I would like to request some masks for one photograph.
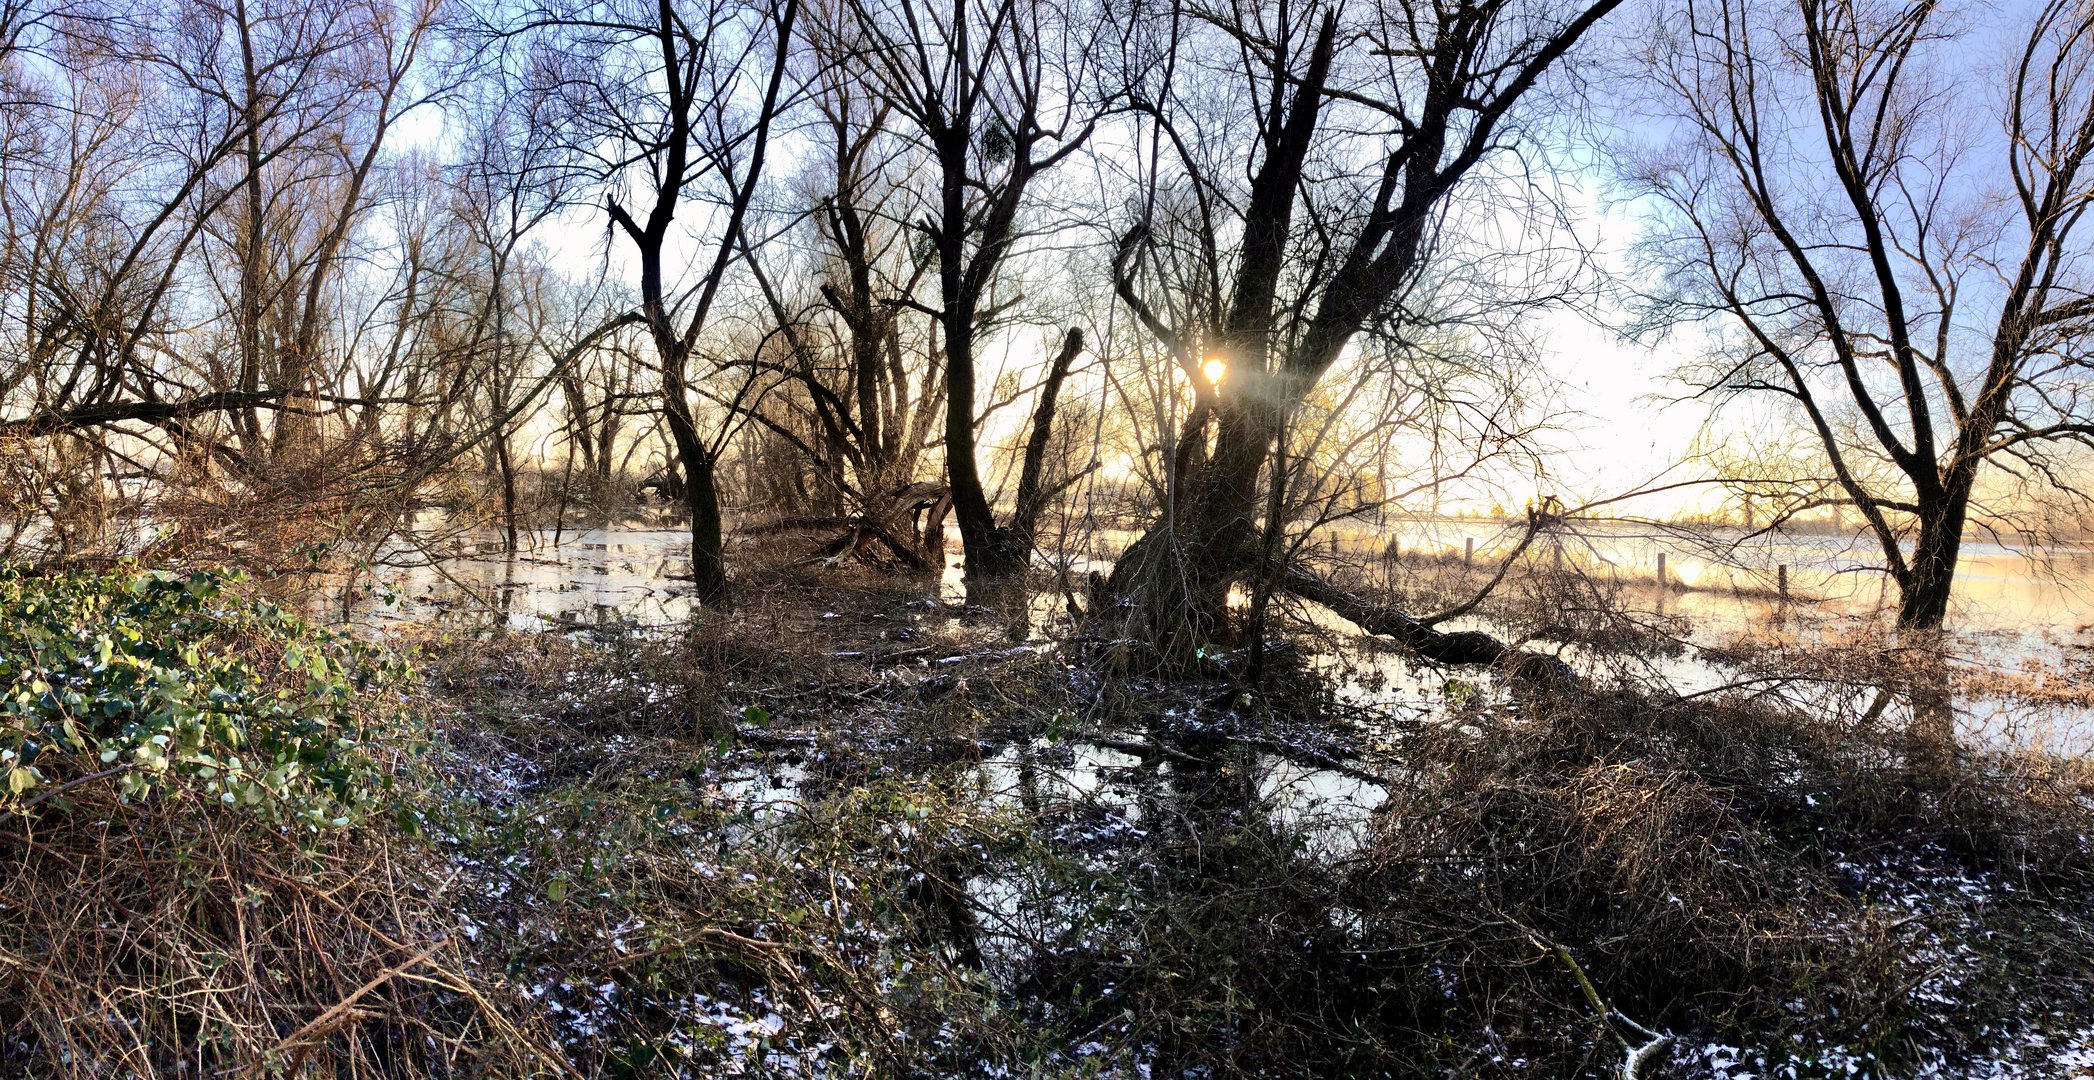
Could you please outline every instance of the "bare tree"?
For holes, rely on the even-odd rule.
[[[1620,0],[1557,5],[1509,0],[1399,0],[1351,5],[1285,1],[1271,4],[1174,5],[1158,17],[1150,82],[1139,91],[1154,130],[1152,155],[1196,178],[1177,203],[1205,268],[1150,278],[1155,203],[1144,198],[1137,221],[1121,238],[1114,271],[1121,299],[1185,372],[1201,397],[1177,451],[1170,498],[1157,524],[1120,559],[1110,583],[1166,656],[1184,660],[1225,628],[1227,591],[1258,563],[1261,477],[1290,418],[1363,329],[1401,342],[1407,318],[1424,306],[1414,295],[1440,243],[1439,227],[1458,188],[1482,163],[1513,151],[1524,135],[1518,108],[1542,80]],[[1196,138],[1199,123],[1209,135],[1246,131],[1247,184],[1232,179],[1233,155],[1217,155],[1215,138]],[[1189,85],[1224,78],[1232,88],[1222,119],[1205,119]],[[1325,200],[1303,197],[1318,189],[1336,192]]]
[[[915,226],[935,194],[913,177],[922,155],[912,140],[893,130],[893,104],[866,89],[848,33],[853,21],[832,17],[804,23],[809,155],[794,192],[796,224],[766,251],[747,253],[773,317],[790,341],[790,389],[766,398],[770,436],[795,444],[813,466],[818,489],[809,499],[814,516],[796,516],[787,523],[841,528],[827,553],[885,554],[919,571],[942,565],[945,488],[918,479],[919,462],[932,442],[943,404],[945,369],[937,326],[923,302],[935,268],[934,255]]]
[[[1008,264],[1030,230],[1026,218],[1042,177],[1086,144],[1104,107],[1090,65],[1089,20],[1076,11],[1019,0],[956,0],[932,9],[910,3],[852,0],[850,32],[862,53],[866,84],[890,104],[926,158],[937,191],[918,226],[934,254],[938,280],[937,318],[945,364],[945,459],[954,515],[962,538],[970,599],[997,597],[1029,564],[1045,493],[1037,473],[1021,479],[1011,520],[999,526],[981,478],[977,444],[977,352],[987,330],[1009,311],[992,299]],[[1080,332],[1071,330],[1049,364],[1027,443],[1043,446],[1050,436],[1059,388],[1082,344]]]
[[[529,168],[545,132],[500,95],[475,101],[469,116],[476,120],[468,151],[453,170],[451,224],[468,239],[474,251],[475,281],[480,298],[472,316],[473,338],[469,346],[480,353],[489,415],[508,417],[533,360],[546,354],[558,309],[557,286],[550,269],[524,247],[527,237],[560,209],[567,196],[560,174]],[[512,439],[515,422],[494,425],[485,442],[500,489],[505,543],[513,551],[519,544],[518,466]]]
[[[2067,0],[2043,3],[2019,34],[1998,107],[1955,17],[1935,3],[1877,5],[1838,0],[1694,0],[1652,22],[1644,61],[1658,107],[1685,119],[1667,144],[1632,155],[1631,182],[1665,209],[1646,252],[1664,281],[1653,318],[1712,322],[1728,332],[1708,362],[1683,374],[1717,401],[1754,397],[1782,402],[1810,431],[1821,463],[1804,474],[1752,488],[1775,503],[1777,521],[1826,504],[1856,508],[1899,590],[1899,626],[1929,630],[1943,623],[1966,528],[2008,529],[2031,487],[2085,500],[2070,462],[2094,444],[2094,396],[2087,391],[2094,309],[2085,216],[2094,199],[2094,8]],[[1986,477],[2007,489],[1987,512]]]
[[[4,201],[10,237],[0,272],[12,349],[0,385],[10,416],[0,422],[7,437],[90,444],[104,478],[165,483],[224,471],[248,489],[308,497],[313,483],[276,483],[275,472],[315,465],[333,483],[398,463],[387,448],[366,444],[349,454],[322,454],[317,441],[331,416],[341,431],[369,434],[344,414],[355,407],[343,388],[359,379],[358,328],[384,300],[351,285],[357,269],[385,243],[364,228],[387,195],[387,149],[400,118],[425,103],[419,58],[434,24],[433,4],[354,3],[321,14],[296,5],[195,2],[172,5],[82,4],[21,23],[14,47],[36,55],[35,65],[17,70],[30,94],[10,102]]]
[[[630,438],[629,422],[638,417],[659,417],[651,405],[654,396],[643,388],[649,344],[627,335],[606,337],[600,346],[577,356],[577,362],[557,370],[569,472],[578,463],[583,494],[600,510],[607,499],[629,497],[631,487],[623,482],[630,456],[645,439]],[[616,305],[608,297],[592,299],[573,282],[561,303],[578,311]],[[584,320],[570,314],[564,321],[573,326],[602,320]]]
[[[561,155],[548,155],[541,167],[569,171],[597,196],[638,259],[640,304],[661,376],[658,407],[675,449],[691,523],[693,575],[701,601],[717,605],[729,599],[717,465],[727,425],[704,425],[694,398],[693,358],[731,265],[771,145],[773,125],[784,105],[789,44],[800,8],[796,0],[755,7],[719,0],[694,5],[607,0],[531,11],[516,25],[495,30],[498,40],[524,40],[529,93],[543,99],[537,114],[562,127]],[[688,280],[672,280],[674,256],[699,215],[698,230],[711,250]]]
[[[323,353],[336,319],[343,262],[350,258],[358,224],[372,207],[374,182],[388,136],[403,115],[423,102],[410,80],[437,13],[429,0],[404,11],[375,0],[352,6],[345,18],[300,3],[238,0],[226,7],[198,0],[200,21],[175,23],[184,81],[195,88],[195,105],[239,120],[235,155],[222,167],[228,212],[202,219],[206,258],[222,261],[210,277],[223,305],[235,365],[222,377],[228,388],[252,397],[272,390],[312,401],[331,393],[335,365]],[[274,427],[265,429],[256,406],[238,411],[237,436],[249,465],[258,468],[279,452],[308,460],[314,452],[307,410],[285,410]]]

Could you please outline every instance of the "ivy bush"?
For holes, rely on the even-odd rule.
[[[51,572],[0,566],[0,817],[25,812],[92,778],[107,778],[128,801],[185,792],[280,823],[314,830],[347,825],[370,811],[388,783],[370,747],[373,736],[403,720],[401,691],[409,671],[383,651],[240,592],[241,575],[204,572],[181,574],[128,568]]]

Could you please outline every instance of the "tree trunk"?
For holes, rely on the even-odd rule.
[[[251,25],[244,0],[234,6],[242,53],[244,149],[244,213],[239,284],[239,391],[251,395],[261,392],[261,282],[263,250],[263,212],[261,126],[261,94]],[[237,415],[242,455],[252,465],[260,465],[268,453],[261,434],[259,411],[252,406]]]
[[[961,534],[969,603],[987,603],[1018,570],[1000,541],[980,477],[976,454],[974,338],[979,289],[967,280],[963,224],[966,220],[967,129],[961,126],[938,143],[938,155],[943,169],[941,190],[943,230],[938,238],[942,329],[945,348],[947,404],[945,423],[947,476],[955,519]]]
[[[664,410],[683,477],[682,496],[690,516],[692,544],[691,559],[696,596],[704,606],[728,606],[731,600],[725,568],[722,518],[714,457],[698,432],[683,390],[680,349],[664,349],[677,360],[665,380]]]
[[[1920,531],[1906,575],[1900,581],[1900,601],[1897,622],[1900,629],[1932,631],[1942,627],[1951,596],[1970,495],[1970,483],[1956,481],[1939,499],[1921,503]]]
[[[1256,525],[1258,482],[1278,428],[1240,403],[1250,392],[1240,391],[1236,401],[1225,401],[1217,411],[1215,448],[1211,459],[1196,451],[1185,455],[1176,513],[1164,515],[1116,561],[1107,592],[1130,603],[1130,635],[1153,644],[1164,662],[1177,667],[1190,664],[1203,646],[1228,637],[1228,601],[1232,585],[1251,569],[1257,557],[1259,532]],[[1205,430],[1187,431],[1185,439],[1205,442]]]
[[[502,491],[502,509],[505,538],[505,550],[513,553],[519,549],[519,513],[516,470],[506,428],[498,427],[493,438]]]
[[[1975,472],[1974,468],[1953,469],[1938,494],[1918,499],[1920,528],[1913,552],[1899,583],[1900,599],[1897,621],[1901,642],[1917,661],[1906,694],[1911,711],[1910,735],[1917,763],[1935,762],[1954,748],[1956,716],[1952,682],[1945,654],[1941,649],[1941,632],[1951,595]]]
[[[1000,532],[1001,545],[1015,572],[1022,574],[1027,567],[1036,548],[1039,520],[1056,493],[1067,485],[1067,481],[1050,488],[1046,463],[1061,391],[1074,360],[1084,348],[1081,330],[1073,327],[1066,331],[1061,347],[1051,362],[1040,390],[1023,456],[1011,520]]]
[[[731,600],[725,565],[722,518],[714,465],[708,457],[695,461],[686,458],[686,497],[691,519],[691,562],[696,594],[701,603],[710,607],[727,607]]]
[[[975,375],[973,361],[971,318],[946,318],[948,399],[946,422],[946,453],[948,480],[955,519],[961,535],[966,570],[965,579],[970,603],[987,602],[1018,570],[999,541],[993,515],[980,477],[976,456],[974,401]]]
[[[1010,598],[1013,587],[1021,583],[1035,549],[1039,519],[1056,491],[1048,486],[1045,464],[1060,392],[1074,359],[1084,347],[1080,329],[1069,329],[1042,382],[1024,452],[1011,521],[998,527],[982,486],[974,457],[974,427],[970,408],[961,408],[961,402],[972,401],[972,362],[948,369],[948,387],[965,384],[965,393],[954,393],[947,405],[947,449],[952,503],[959,523],[966,558],[968,603],[993,606]],[[971,354],[971,332],[966,344]]]

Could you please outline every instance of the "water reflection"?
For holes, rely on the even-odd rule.
[[[493,625],[520,632],[578,628],[645,628],[686,622],[696,608],[689,585],[688,533],[687,529],[613,525],[567,533],[556,543],[549,529],[533,536],[535,544],[519,552],[504,552],[495,534],[464,536],[442,560],[407,561],[402,552],[390,552],[365,578],[337,585],[355,590],[348,610],[353,620],[381,630],[407,626],[484,629]]]

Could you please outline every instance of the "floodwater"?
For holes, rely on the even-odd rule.
[[[1576,535],[1536,543],[1527,558],[1622,586],[1617,599],[1687,631],[1685,652],[1640,662],[1685,694],[1716,689],[1736,674],[1699,651],[1743,639],[1804,641],[1886,626],[1884,576],[1867,570],[1867,549],[1848,537],[1792,536],[1746,540],[1736,532],[1582,526]],[[442,560],[375,568],[338,601],[336,613],[373,628],[481,629],[499,624],[513,630],[640,631],[678,624],[692,615],[685,530],[635,523],[563,532],[556,546],[549,530],[529,536],[524,551],[502,554],[493,536],[458,538]],[[1961,731],[1967,739],[2078,754],[2094,752],[2094,708],[2068,699],[2094,700],[2094,550],[2013,548],[1974,542],[1959,567],[1950,652],[1963,671],[2000,671],[2065,692],[2042,696],[1970,697],[1959,703]],[[1369,563],[1400,576],[1407,566],[1450,566],[1469,558],[1482,567],[1519,541],[1516,529],[1493,522],[1438,519],[1386,532],[1332,530],[1329,557]],[[1443,708],[1444,671],[1416,668],[1391,650],[1367,647],[1325,661],[1374,674],[1352,696],[1381,709],[1423,717]],[[1133,537],[1122,530],[1095,533],[1081,551],[1053,560],[1078,572],[1104,567]],[[955,604],[963,597],[955,536],[939,599]],[[1561,651],[1573,665],[1591,671],[1609,658],[1572,647]],[[1504,628],[1473,617],[1444,627],[1505,633]],[[1036,604],[1041,622],[1061,605],[1051,594]],[[1354,633],[1349,625],[1329,616],[1321,620],[1339,634]],[[1669,586],[1656,584],[1661,555]],[[1392,538],[1400,558],[1387,558]]]
[[[441,560],[378,566],[352,585],[345,607],[354,622],[384,629],[414,626],[442,629],[479,629],[497,625],[522,632],[567,628],[656,627],[683,622],[695,611],[690,585],[687,529],[616,525],[564,532],[556,546],[549,529],[527,535],[524,551],[503,553],[494,534],[459,538]]]
[[[988,807],[1020,810],[1069,856],[1086,859],[1217,821],[1265,821],[1324,865],[1337,867],[1362,857],[1390,791],[1373,774],[1401,783],[1405,722],[1446,716],[1450,674],[1493,695],[1490,675],[1419,666],[1327,613],[1309,610],[1331,633],[1312,660],[1341,676],[1341,695],[1362,716],[1364,757],[1342,768],[1319,767],[1267,747],[1234,747],[1225,767],[1129,752],[1118,731],[1059,741],[1043,737],[985,746],[954,773],[961,794]],[[1581,535],[1562,546],[1565,569],[1620,587],[1610,597],[1669,630],[1683,625],[1688,647],[1671,656],[1638,655],[1637,662],[1684,694],[1719,688],[1742,677],[1737,669],[1700,651],[1745,639],[1809,642],[1883,629],[1880,577],[1857,572],[1866,555],[1829,538],[1803,538],[1724,551],[1722,538],[1618,532]],[[692,616],[685,530],[616,525],[553,537],[539,533],[530,549],[510,556],[467,540],[440,563],[379,568],[336,609],[367,628],[511,629],[609,636],[672,629]],[[1974,745],[2094,754],[2094,639],[2088,633],[2094,555],[2081,551],[2031,552],[1976,544],[1962,566],[1951,651],[1958,670],[2077,680],[2082,704],[1965,691],[1955,703],[1959,737]],[[1031,942],[1060,940],[1089,910],[992,861],[960,880],[985,967],[1002,978]],[[1479,564],[1518,538],[1489,523],[1444,522],[1396,534],[1401,559],[1387,558],[1388,534],[1337,533],[1335,554],[1394,576],[1458,565],[1473,535]],[[724,759],[713,783],[758,821],[805,814],[825,782],[806,767],[769,755]],[[1851,715],[1876,689],[1808,683],[1792,697]],[[1079,572],[1102,568],[1129,536],[1101,536],[1059,565]],[[1617,659],[1595,651],[1563,647],[1565,660],[1590,673]],[[955,564],[933,588],[948,606],[965,597]],[[1049,595],[1034,609],[1034,623],[1045,623],[1060,610],[1060,597]],[[1474,618],[1444,629],[1477,628],[1504,635],[1506,627]],[[1669,587],[1656,585],[1657,556],[1663,553]],[[1560,557],[1547,549],[1535,555],[1545,567]],[[920,657],[927,678],[940,657]]]
[[[628,523],[564,532],[557,542],[549,529],[526,535],[525,551],[506,557],[492,533],[454,539],[443,563],[380,568],[377,583],[395,591],[404,606],[359,609],[383,621],[483,621],[491,614],[508,614],[512,627],[526,629],[614,612],[642,623],[679,621],[688,616],[688,534],[683,528]],[[1626,583],[1655,583],[1661,570],[1677,587],[1668,594],[1672,608],[1701,624],[1758,625],[1777,607],[1777,583],[1785,580],[1791,600],[1850,614],[1868,614],[1893,599],[1868,542],[1858,537],[1795,535],[1749,538],[1740,530],[1580,523],[1574,535],[1537,541],[1527,558]],[[1966,543],[1958,568],[1952,621],[1960,631],[2040,633],[2085,629],[2094,619],[2094,548],[2018,547],[1975,541]],[[1339,557],[1386,558],[1392,543],[1403,559],[1462,560],[1486,567],[1520,540],[1520,527],[1481,519],[1426,518],[1374,530],[1347,527],[1328,530],[1329,549]],[[1128,530],[1097,530],[1056,559],[1083,568],[1107,565],[1136,535]],[[956,531],[948,528],[949,563],[943,599],[960,598]]]
[[[1715,621],[1743,627],[1763,621],[1770,605],[1746,601],[1756,594],[1777,594],[1784,576],[1790,597],[1850,614],[1869,614],[1895,600],[1873,541],[1858,536],[1781,534],[1753,537],[1742,529],[1581,522],[1556,544],[1566,564],[1586,574],[1655,583],[1662,558],[1665,575],[1680,586],[1675,603],[1700,624]],[[1972,540],[1964,545],[1958,566],[1952,622],[1959,630],[1980,632],[2079,629],[2094,619],[2094,549],[2014,546]],[[1482,564],[1519,541],[1519,529],[1494,522],[1457,519],[1423,519],[1390,531],[1340,533],[1338,543],[1345,549],[1383,548],[1393,536],[1405,553],[1457,558],[1475,541],[1475,559]],[[1536,544],[1530,557],[1544,561],[1558,557],[1546,538]]]

